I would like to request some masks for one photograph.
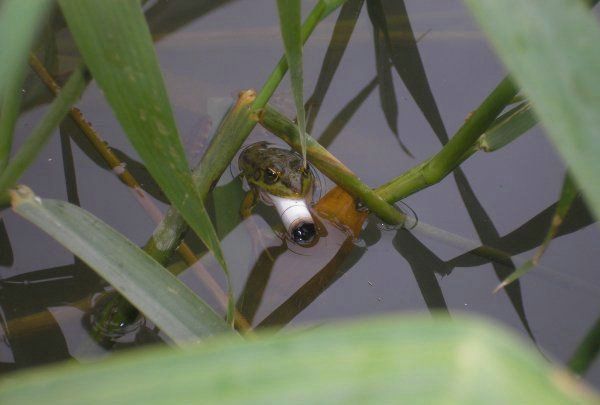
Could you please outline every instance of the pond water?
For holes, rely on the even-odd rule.
[[[247,224],[239,223],[222,241],[237,295],[247,286],[243,309],[252,315],[254,325],[306,325],[401,311],[448,311],[453,317],[464,313],[492,317],[536,344],[548,357],[566,362],[600,314],[600,280],[594,258],[600,253],[600,235],[582,201],[576,201],[563,232],[543,256],[542,266],[525,276],[513,287],[495,294],[491,292],[510,269],[481,260],[452,260],[466,251],[442,240],[405,231],[379,230],[372,216],[359,240],[336,256],[346,234],[325,223],[328,233],[314,248],[276,248],[281,244],[270,229],[278,221],[271,209],[259,206],[252,218],[274,260],[266,258],[256,238],[250,238]],[[469,114],[505,75],[505,70],[460,1],[409,0],[406,4],[432,99],[422,82],[418,84],[430,121],[436,121],[430,100],[435,100],[441,122],[434,130],[395,71],[393,77],[398,109],[398,135],[415,158],[406,155],[387,124],[375,85],[336,137],[332,139],[332,121],[376,76],[372,27],[365,7],[362,11],[349,44],[311,131],[316,138],[328,133],[328,149],[373,188],[380,185],[437,152],[446,133],[450,137]],[[0,261],[0,311],[3,320],[0,344],[0,369],[4,372],[70,358],[85,362],[104,357],[116,350],[158,340],[150,328],[136,329],[109,345],[95,343],[85,326],[86,313],[105,285],[93,272],[35,227],[5,209]],[[445,180],[404,200],[423,223],[514,253],[517,266],[530,258],[543,237],[565,173],[565,167],[539,126],[503,149],[491,154],[477,153]],[[180,130],[192,161],[199,158],[225,107],[241,89],[260,87],[283,52],[273,0],[241,0],[228,2],[197,18],[185,15],[190,21],[157,40],[157,50]],[[126,186],[68,137],[76,132],[65,123],[21,180],[42,197],[74,201],[142,246],[156,226]],[[97,86],[91,82],[78,106],[111,147],[137,159]],[[313,93],[336,19],[336,13],[318,26],[305,48],[305,94]],[[64,28],[57,29],[60,71],[67,71],[78,58]],[[183,272],[180,278],[212,305],[220,309],[196,267]],[[46,110],[42,104],[25,111],[18,122],[17,147]],[[153,17],[152,26],[161,33],[180,23],[182,16],[164,14]],[[286,81],[273,101],[291,116],[294,109]],[[223,286],[221,272],[212,258],[204,254],[200,264]],[[257,127],[246,143],[279,140]],[[600,387],[600,363],[594,364],[585,377]],[[219,185],[230,183],[235,168],[224,174]],[[322,192],[332,187],[331,181],[322,179]],[[316,1],[302,2],[308,12]],[[164,212],[168,206],[156,199],[156,203]]]

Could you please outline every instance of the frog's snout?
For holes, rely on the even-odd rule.
[[[309,247],[315,244],[318,239],[317,229],[311,214],[304,199],[292,199],[280,197],[268,194],[268,198],[275,207],[279,214],[288,235],[295,243],[305,247]]]

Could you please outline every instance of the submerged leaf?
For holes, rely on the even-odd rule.
[[[141,311],[165,333],[178,344],[193,342],[209,336],[227,331],[228,327],[216,313],[187,287],[138,247],[115,230],[83,209],[62,201],[41,199],[33,194],[31,190],[23,186],[11,193],[13,210],[40,228],[85,262]]]

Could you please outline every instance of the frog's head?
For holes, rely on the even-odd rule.
[[[308,167],[304,168],[301,156],[295,152],[276,147],[266,142],[260,142],[247,147],[241,154],[239,158],[239,168],[250,186],[274,196],[292,199],[306,199],[312,191],[314,182],[314,175]]]
[[[255,188],[266,203],[274,205],[278,212],[290,238],[301,246],[311,246],[319,239],[314,222],[307,205],[307,201],[312,194],[314,183],[314,174],[308,167],[304,168],[301,156],[295,152],[279,148],[265,142],[258,142],[244,149],[239,158],[239,167],[249,186]]]

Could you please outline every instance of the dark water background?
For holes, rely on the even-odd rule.
[[[434,239],[413,236],[405,231],[377,231],[372,218],[366,233],[345,263],[346,271],[323,293],[291,319],[290,325],[313,324],[399,311],[427,311],[446,307],[451,314],[467,313],[491,317],[525,336],[533,335],[539,347],[550,357],[565,362],[600,315],[600,279],[596,258],[600,251],[598,227],[591,224],[583,204],[577,203],[571,215],[574,231],[556,239],[543,257],[542,266],[521,279],[520,291],[513,289],[513,304],[505,292],[491,294],[499,280],[491,264],[452,268],[447,262],[464,251]],[[192,158],[197,158],[225,106],[239,90],[260,87],[282,53],[273,0],[242,0],[229,2],[158,41],[157,50],[182,137]],[[505,148],[493,154],[477,154],[463,164],[461,173],[406,199],[421,221],[472,240],[480,240],[474,221],[491,245],[510,246],[519,252],[517,265],[533,255],[532,243],[543,236],[548,219],[543,213],[558,197],[565,168],[539,126]],[[0,339],[0,362],[4,371],[69,358],[86,361],[111,354],[109,350],[93,342],[81,321],[92,294],[101,290],[102,283],[64,249],[34,227],[6,209],[2,214],[12,249],[13,264],[0,267],[0,307],[3,318],[23,327]],[[405,1],[416,38],[426,33],[418,45],[427,78],[448,135],[453,133],[506,73],[461,1]],[[395,71],[394,81],[398,102],[399,135],[415,157],[405,155],[385,122],[376,87],[328,149],[374,188],[438,151],[441,144]],[[111,172],[103,169],[72,143],[79,204],[142,246],[155,227],[153,222]],[[376,76],[371,23],[364,7],[347,50],[332,82],[311,134],[318,138],[342,108]],[[335,253],[344,236],[332,228],[329,235],[314,249],[279,252],[254,320],[257,325],[323,267]],[[67,199],[59,130],[21,181],[46,198]],[[97,86],[92,82],[77,105],[111,146],[136,157]],[[257,259],[245,226],[240,225],[224,239],[223,246],[237,292],[241,291]],[[335,14],[318,26],[305,49],[305,94],[312,94],[335,21]],[[45,105],[25,111],[17,125],[17,147],[43,115]],[[64,29],[57,35],[62,66],[72,65],[76,55]],[[208,301],[215,304],[192,269],[180,277]],[[286,81],[273,101],[290,114],[294,111]],[[597,362],[585,377],[595,385],[600,385],[600,366]],[[248,142],[277,139],[256,128]],[[219,281],[220,272],[212,259],[204,256],[202,262]],[[114,348],[131,346],[134,335],[124,337]],[[261,216],[255,216],[258,225],[269,230]],[[228,182],[232,175],[226,172],[221,183]],[[305,1],[307,11],[316,1]],[[258,214],[272,215],[263,207]]]

